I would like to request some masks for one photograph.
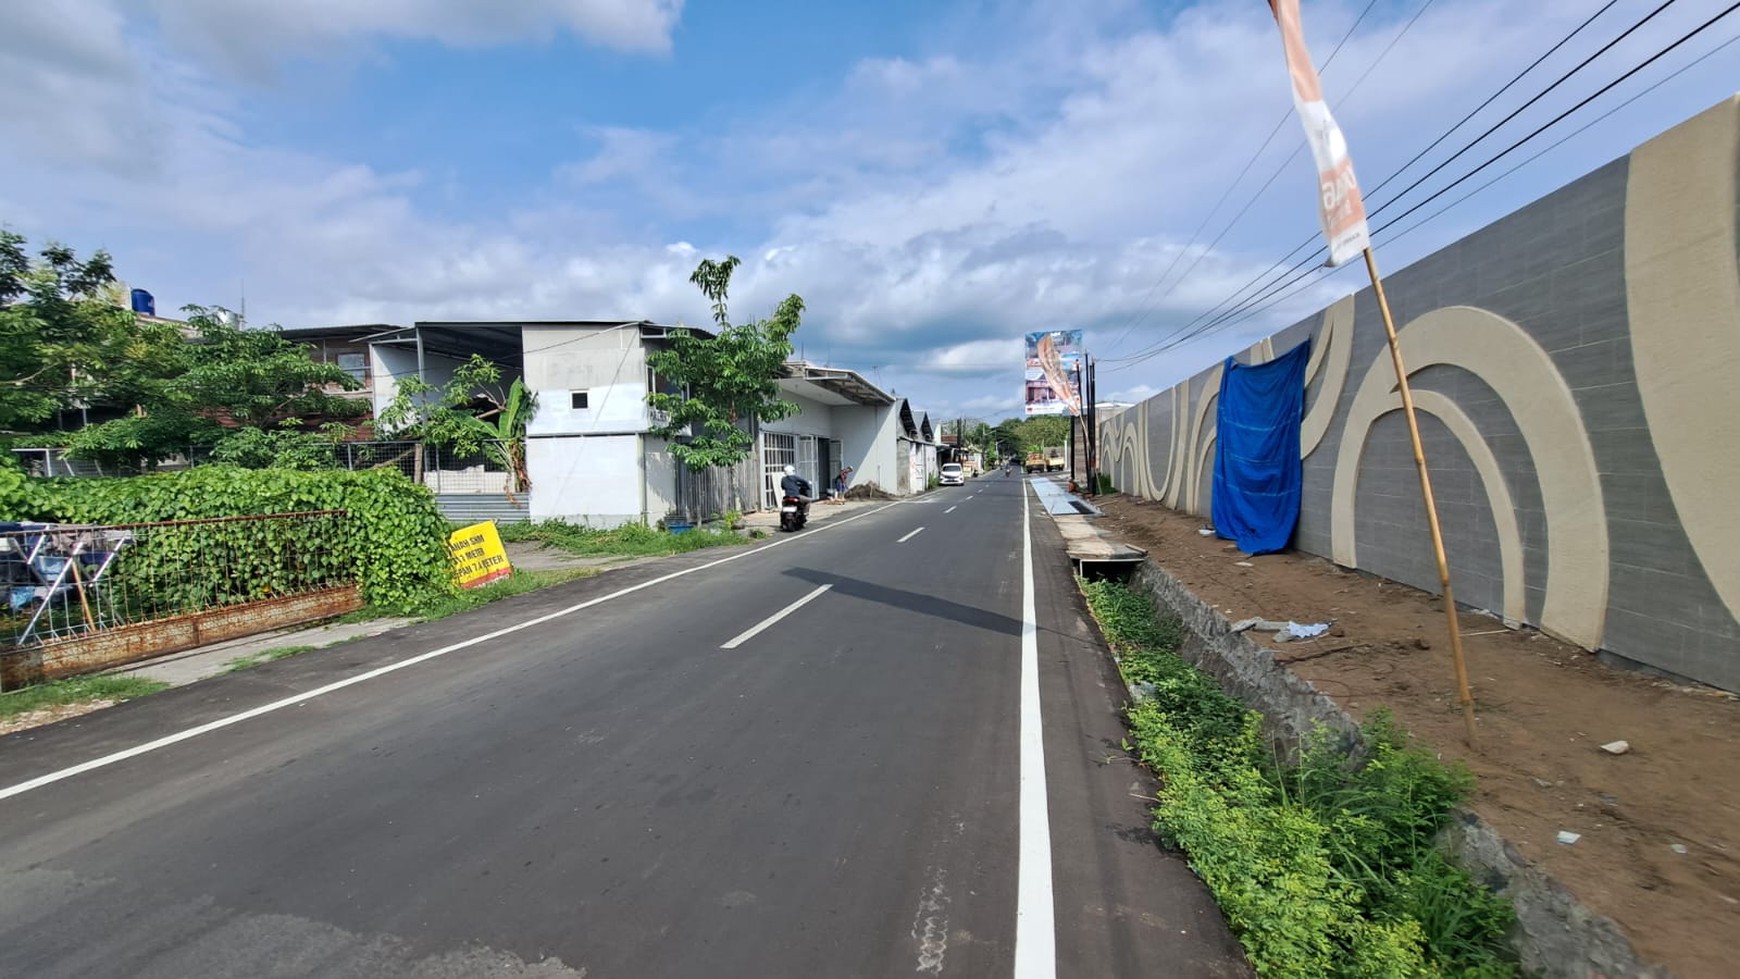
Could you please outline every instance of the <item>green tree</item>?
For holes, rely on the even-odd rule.
[[[0,229],[0,431],[16,435],[44,432],[59,412],[97,403],[131,407],[149,399],[182,368],[176,353],[183,344],[173,325],[140,321],[117,301],[111,258],[101,250],[82,262],[71,249],[53,242],[43,248],[37,261],[29,259],[24,236]]]
[[[445,385],[436,386],[416,377],[400,380],[394,399],[379,415],[378,425],[395,438],[408,438],[451,449],[457,456],[485,455],[512,475],[508,497],[531,490],[531,482],[525,460],[526,426],[536,410],[536,396],[526,388],[522,378],[516,378],[504,392],[500,387],[501,375],[499,366],[474,353]]]
[[[1025,451],[1024,444],[1023,421],[1018,418],[1010,418],[998,423],[991,431],[991,437],[1000,453],[1006,458],[1019,458]]]
[[[676,390],[648,392],[647,403],[664,417],[652,429],[653,434],[670,441],[672,455],[692,470],[734,465],[749,457],[755,444],[749,426],[790,417],[799,410],[794,403],[781,398],[777,381],[793,350],[790,337],[800,325],[804,302],[796,293],[782,301],[769,319],[732,325],[727,306],[730,278],[741,261],[734,255],[722,261],[703,260],[689,279],[711,301],[717,333],[710,339],[687,330],[673,331],[670,348],[649,353],[648,361],[660,378]],[[685,428],[689,435],[678,438]]]
[[[176,331],[176,342],[136,351],[112,364],[94,382],[105,404],[135,406],[131,415],[80,429],[65,441],[74,455],[101,460],[141,459],[151,464],[195,446],[212,446],[218,457],[274,465],[272,445],[297,456],[290,468],[306,468],[307,448],[317,437],[298,437],[308,425],[358,417],[368,411],[365,402],[336,393],[331,389],[356,390],[361,384],[337,365],[313,361],[308,348],[285,338],[277,328],[247,329],[223,308],[189,306],[187,323],[194,335],[190,343]],[[158,377],[166,364],[174,370],[170,377]]]
[[[1046,416],[1042,415],[1024,420],[1020,424],[1022,450],[1027,453],[1048,447],[1065,445],[1068,440],[1072,420],[1067,416]]]

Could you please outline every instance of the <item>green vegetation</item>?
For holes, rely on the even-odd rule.
[[[0,374],[9,380],[0,390],[0,430],[14,445],[66,447],[74,456],[117,467],[149,466],[194,447],[209,447],[217,460],[250,467],[329,468],[334,464],[330,444],[351,429],[340,422],[365,414],[366,403],[337,393],[361,386],[339,366],[315,361],[307,347],[288,340],[276,329],[243,329],[239,318],[221,308],[188,306],[185,326],[168,320],[135,316],[115,275],[111,258],[100,250],[82,262],[69,247],[50,242],[32,259],[23,236],[0,230]],[[70,416],[93,422],[72,432],[61,430]]]
[[[162,578],[181,587],[220,587],[239,576],[258,589],[270,586],[273,574],[285,573],[283,554],[311,566],[332,565],[359,580],[365,600],[385,613],[414,613],[454,592],[446,543],[448,528],[428,490],[389,470],[311,473],[286,470],[250,470],[214,465],[182,472],[121,479],[30,479],[10,470],[0,470],[0,518],[100,524],[114,524],[335,509],[349,512],[344,534],[313,523],[304,528],[275,524],[213,525],[196,533],[164,534],[156,545],[143,541],[123,556],[127,573],[142,578],[154,576],[154,568],[165,568]]]
[[[257,653],[239,657],[227,663],[223,672],[235,672],[263,664],[313,651],[320,647],[309,645],[274,647]]]
[[[1006,458],[1023,459],[1027,453],[1041,450],[1047,447],[1067,445],[1072,420],[1065,416],[1041,416],[1022,419],[1011,418],[997,424],[991,431],[991,435]]]
[[[662,556],[717,546],[742,545],[746,539],[733,531],[698,527],[677,535],[638,524],[629,524],[607,530],[586,527],[559,520],[548,521],[507,525],[501,528],[502,540],[510,542],[536,542],[582,556]]]
[[[1518,974],[1502,939],[1515,918],[1509,904],[1474,882],[1435,847],[1435,839],[1473,783],[1465,768],[1445,766],[1382,713],[1363,727],[1356,745],[1321,728],[1307,739],[1294,763],[1275,759],[1260,733],[1260,716],[1224,693],[1212,679],[1175,655],[1185,631],[1177,620],[1158,618],[1150,601],[1120,584],[1084,583],[1084,591],[1128,682],[1153,694],[1128,710],[1136,755],[1159,774],[1164,784],[1155,813],[1155,830],[1183,849],[1212,892],[1261,976],[1414,977],[1442,975],[1482,979]]]
[[[44,683],[0,694],[0,722],[27,712],[48,707],[84,703],[97,700],[124,701],[156,692],[170,686],[165,682],[127,676],[100,675],[76,677]]]
[[[478,608],[496,601],[524,594],[554,585],[595,575],[600,570],[595,567],[536,571],[516,570],[508,577],[477,588],[459,591],[425,605],[417,610],[417,617],[422,621],[430,621]]]
[[[662,388],[645,396],[649,407],[664,414],[663,423],[653,426],[652,433],[670,441],[671,455],[693,470],[735,465],[749,457],[756,442],[748,427],[753,421],[772,422],[797,414],[798,405],[781,397],[777,381],[794,348],[789,337],[800,327],[804,301],[794,293],[782,301],[768,320],[731,324],[727,304],[730,279],[741,261],[734,255],[720,261],[702,260],[689,280],[712,302],[716,334],[711,340],[685,330],[673,331],[670,348],[649,353],[647,360]]]
[[[500,389],[501,372],[497,365],[474,353],[442,387],[413,376],[399,379],[394,399],[383,409],[377,422],[381,430],[395,439],[410,439],[448,448],[461,458],[483,455],[513,475],[511,493],[530,491],[531,485],[525,458],[525,440],[528,422],[537,409],[536,395],[527,389],[522,378],[515,378],[505,391]]]

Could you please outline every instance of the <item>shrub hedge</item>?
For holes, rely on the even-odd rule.
[[[182,472],[113,479],[35,479],[0,468],[0,519],[103,524],[139,523],[316,510],[346,510],[349,516],[340,540],[301,539],[279,527],[255,546],[324,552],[353,568],[366,601],[386,612],[410,612],[453,593],[446,542],[449,529],[429,491],[392,470],[306,472],[285,470],[249,470],[214,464]]]

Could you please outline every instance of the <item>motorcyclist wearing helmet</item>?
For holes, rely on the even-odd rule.
[[[809,482],[796,474],[795,468],[790,465],[786,465],[783,470],[783,477],[780,484],[781,490],[783,496],[797,497],[802,504],[807,504],[813,497],[813,488]]]

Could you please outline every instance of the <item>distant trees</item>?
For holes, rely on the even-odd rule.
[[[1005,454],[1015,458],[1051,446],[1061,446],[1066,444],[1069,438],[1070,418],[1066,416],[1038,416],[1030,418],[1020,419],[1013,418],[1002,421],[991,429],[991,436]]]

